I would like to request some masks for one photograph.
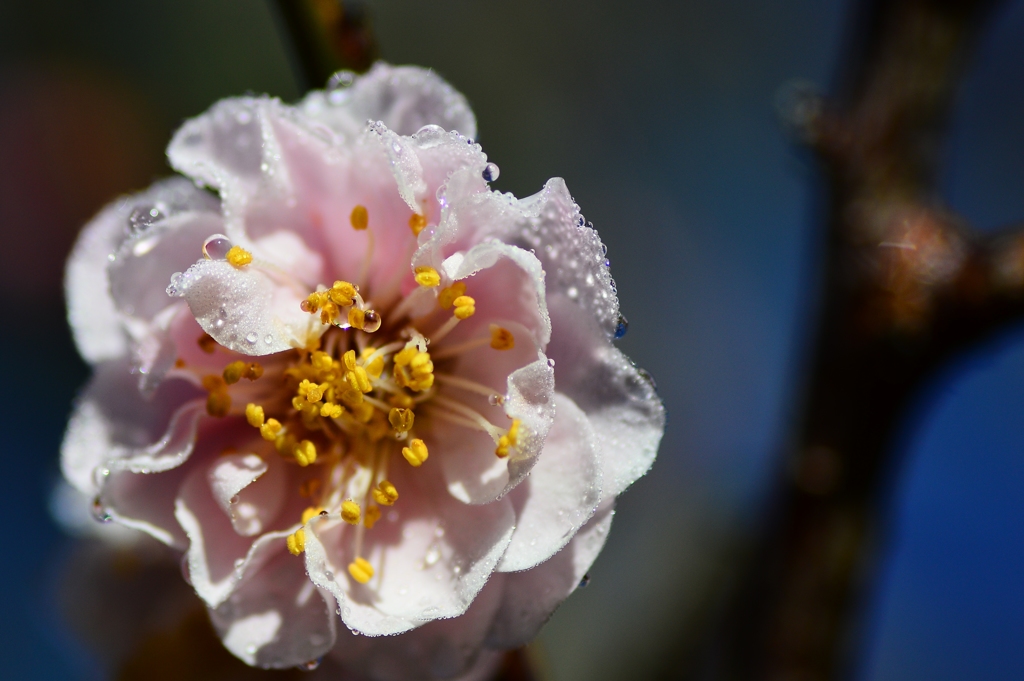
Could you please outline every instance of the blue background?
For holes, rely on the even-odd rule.
[[[606,242],[630,331],[620,345],[656,378],[670,417],[659,460],[650,474],[622,497],[609,544],[591,573],[592,581],[557,612],[537,647],[557,681],[640,678],[700,640],[745,547],[765,495],[775,477],[801,382],[815,310],[822,200],[814,162],[788,140],[776,120],[773,97],[780,86],[797,78],[831,87],[852,5],[848,2],[701,0],[684,2],[376,0],[370,4],[383,53],[391,62],[430,65],[468,96],[478,116],[481,144],[502,172],[496,187],[522,196],[537,191],[548,177],[561,175]],[[297,98],[286,51],[267,5],[256,0],[70,1],[3,0],[0,4],[0,342],[0,518],[7,520],[0,565],[0,664],[5,679],[97,679],[109,673],[61,621],[58,597],[71,546],[47,513],[47,499],[58,474],[58,449],[71,399],[88,374],[70,344],[60,294],[61,265],[78,227],[106,201],[168,172],[160,154],[173,128],[223,96],[253,91]],[[894,679],[1024,679],[1024,331],[1015,328],[946,369],[919,398],[900,438],[901,459],[879,508],[886,518],[873,590],[864,598],[850,677],[874,681]],[[982,230],[1024,219],[1024,1],[1013,0],[997,15],[971,65],[955,109],[942,177],[944,197]]]

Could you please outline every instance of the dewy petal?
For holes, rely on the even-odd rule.
[[[188,406],[201,392],[185,381],[168,381],[147,401],[140,394],[127,357],[99,364],[95,368],[93,378],[78,400],[62,444],[61,463],[63,474],[77,489],[90,496],[97,494],[94,471],[113,459],[129,458],[137,461],[137,456],[152,456],[154,452],[164,452],[176,456],[191,446],[186,436],[192,429],[192,407]]]
[[[425,678],[434,679],[451,679],[470,670],[479,655],[489,627],[501,603],[503,575],[496,575],[491,578],[465,613],[457,617],[432,621],[400,636],[377,638],[371,638],[340,632],[338,645],[330,655],[350,668],[357,668],[375,681],[420,681]]]
[[[401,505],[395,507],[396,519],[388,513],[364,538],[363,555],[379,573],[365,586],[350,581],[345,567],[353,558],[351,528],[333,518],[315,517],[306,526],[306,568],[314,583],[332,593],[341,605],[343,620],[350,628],[370,636],[400,633],[425,622],[460,615],[469,607],[505,551],[513,531],[514,515],[510,502],[504,499],[471,509],[444,492],[443,482],[435,470],[427,465],[419,469],[398,465],[391,468],[390,479],[401,492]]]
[[[173,279],[167,293],[185,298],[200,327],[222,345],[244,355],[265,355],[307,345],[309,337],[319,333],[322,327],[317,319],[299,309],[302,297],[296,290],[275,280],[254,263],[238,269],[224,260],[201,260]]]
[[[500,649],[514,648],[524,645],[533,639],[558,606],[577,588],[605,543],[614,512],[612,504],[606,504],[586,523],[565,548],[544,563],[528,571],[505,574],[502,604],[487,636],[487,646]]]
[[[527,479],[509,494],[517,512],[516,528],[509,547],[498,566],[498,571],[511,572],[532,568],[546,560],[565,546],[594,512],[601,497],[601,476],[595,435],[585,414],[568,397],[555,393],[555,419],[538,460]]]
[[[336,635],[333,598],[315,588],[304,573],[301,563],[284,549],[287,532],[268,533],[258,539],[238,570],[239,580],[228,598],[216,608],[209,609],[211,620],[227,648],[247,664],[267,668],[283,668],[294,667],[319,658],[333,647]]]
[[[354,138],[363,129],[367,120],[379,121],[400,135],[411,135],[426,125],[436,125],[448,130],[458,130],[461,134],[471,138],[476,136],[476,120],[464,96],[430,70],[412,66],[394,66],[378,61],[367,74],[359,77],[349,73],[355,82],[349,88],[312,92],[298,105],[306,115],[327,126],[340,136]]]
[[[221,455],[211,466],[208,474],[213,495],[219,506],[231,520],[234,529],[239,535],[254,536],[266,530],[267,526],[276,518],[284,502],[286,477],[283,470],[284,464],[280,457],[273,454],[264,458],[254,453]]]
[[[182,213],[216,212],[218,203],[216,198],[198,189],[190,182],[182,178],[172,178],[157,183],[144,192],[131,196],[122,197],[105,207],[83,230],[69,258],[65,279],[69,319],[79,351],[86,360],[94,363],[120,356],[126,352],[127,345],[117,310],[108,288],[107,269],[111,258],[125,240],[147,232],[153,227]]]
[[[595,318],[566,297],[559,295],[549,299],[554,328],[549,354],[555,361],[555,381],[559,391],[570,397],[587,414],[599,442],[604,485],[603,499],[610,499],[622,492],[649,469],[653,462],[664,430],[665,418],[664,408],[649,377],[636,368],[624,355],[600,334]]]

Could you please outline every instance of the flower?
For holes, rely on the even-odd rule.
[[[328,653],[372,678],[449,678],[490,660],[480,649],[505,649],[526,643],[582,578],[604,543],[617,495],[650,468],[663,430],[664,413],[651,381],[611,344],[625,330],[603,246],[559,178],[524,200],[489,189],[499,172],[473,141],[475,120],[463,97],[428,70],[380,65],[345,89],[311,93],[294,108],[267,97],[228,98],[182,126],[167,149],[171,165],[183,175],[110,205],[85,228],[69,261],[66,280],[69,317],[80,353],[94,366],[94,377],[76,405],[63,445],[62,464],[67,481],[95,499],[95,515],[138,529],[184,552],[183,568],[228,649],[249,664],[268,667],[298,666]]]

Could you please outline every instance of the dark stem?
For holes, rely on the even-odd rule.
[[[736,679],[827,679],[841,677],[853,618],[877,541],[877,522],[885,484],[900,460],[894,439],[921,387],[955,356],[1024,317],[1024,235],[1019,230],[985,238],[941,204],[935,185],[943,131],[968,52],[996,0],[874,0],[867,4],[861,35],[848,57],[846,94],[806,121],[805,135],[821,159],[830,187],[822,308],[797,432],[771,518],[742,588],[728,614],[709,670],[714,677]]]
[[[366,71],[379,56],[378,48],[374,38],[368,12],[361,1],[349,0],[272,0],[281,26],[290,38],[290,44],[293,51],[293,63],[301,89],[321,88],[326,85],[330,76],[339,70],[345,69],[361,73]]]

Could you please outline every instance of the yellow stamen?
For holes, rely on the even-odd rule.
[[[302,554],[304,550],[305,536],[303,528],[299,528],[292,534],[287,537],[286,540],[287,547],[290,553],[296,556]]]
[[[327,353],[320,351],[315,351],[311,357],[311,363],[313,367],[319,371],[324,372],[330,371],[333,367],[333,359]]]
[[[218,344],[209,334],[205,333],[197,339],[197,343],[203,352],[207,354],[213,354],[215,351]]]
[[[360,519],[361,514],[359,505],[355,502],[351,500],[345,500],[341,506],[341,518],[347,523],[354,525],[358,524]]]
[[[265,423],[260,426],[260,433],[263,438],[268,441],[275,441],[282,430],[282,424],[277,420],[273,418],[268,418]]]
[[[304,525],[312,518],[321,513],[324,510],[320,507],[311,507],[306,508],[303,512],[301,516],[301,523]]]
[[[315,403],[320,401],[328,387],[328,383],[316,384],[307,379],[303,379],[298,386],[297,393],[299,397],[305,398],[308,403]]]
[[[389,506],[393,505],[399,497],[397,490],[393,484],[386,480],[382,480],[377,487],[372,490],[374,500],[380,505]]]
[[[314,496],[319,490],[322,484],[320,479],[316,478],[310,478],[302,483],[300,486],[299,491],[300,496],[304,498],[309,498]]]
[[[372,529],[374,525],[381,517],[381,510],[376,506],[369,506],[366,511],[363,522],[367,529]]]
[[[243,377],[251,381],[256,380],[263,376],[264,371],[263,367],[259,363],[253,362],[248,365],[244,374]]]
[[[518,434],[520,426],[520,419],[514,419],[507,433],[499,438],[498,444],[496,448],[495,453],[500,459],[508,456],[511,448],[517,446],[518,440]]]
[[[360,584],[365,584],[373,577],[374,573],[373,567],[366,560],[361,557],[357,557],[353,562],[348,565],[348,570],[353,579]]]
[[[409,464],[415,467],[419,467],[422,463],[426,461],[428,457],[428,449],[422,439],[415,439],[410,442],[410,445],[402,449],[402,454]]]
[[[427,226],[427,218],[423,215],[414,213],[410,218],[408,224],[414,235],[418,236],[418,234]]]
[[[223,372],[223,378],[225,382],[230,385],[238,382],[246,371],[248,367],[247,363],[240,361],[236,361],[227,365]]]
[[[348,322],[351,327],[361,330],[365,327],[365,314],[363,310],[353,307],[349,309],[348,316]]]
[[[360,358],[364,363],[367,374],[375,379],[379,379],[383,371],[384,365],[384,359],[381,355],[374,356],[377,349],[371,348],[365,348]],[[371,357],[373,357],[372,361],[365,363]]]
[[[315,445],[309,440],[302,440],[295,448],[294,454],[295,458],[299,465],[305,467],[315,462],[317,457],[317,453]]]
[[[466,290],[466,285],[462,282],[457,282],[443,289],[438,295],[438,304],[444,309],[450,309],[456,299],[464,295]]]
[[[368,212],[365,206],[361,205],[356,205],[353,209],[350,215],[350,222],[352,227],[356,230],[361,231],[368,228]]]
[[[326,292],[332,302],[339,306],[344,307],[350,306],[354,303],[357,293],[355,286],[347,281],[335,281],[330,291]]]
[[[389,413],[388,419],[391,425],[397,432],[402,433],[408,432],[412,428],[414,421],[414,414],[412,410],[399,408],[392,408]]]
[[[493,323],[490,327],[491,338],[490,343],[490,347],[496,350],[503,351],[513,349],[515,344],[513,334],[508,330]]]
[[[233,267],[240,268],[253,262],[253,257],[251,253],[239,246],[235,245],[226,253],[226,259]]]
[[[320,409],[320,416],[327,418],[339,418],[343,412],[343,408],[339,405],[329,402],[325,402]]]
[[[430,288],[439,286],[441,281],[439,273],[433,267],[425,266],[420,266],[415,268],[415,280],[420,286]]]
[[[394,360],[395,368],[394,373],[395,379],[399,386],[407,387],[416,392],[421,392],[430,388],[434,381],[433,371],[434,367],[428,352],[422,352],[414,345],[410,345],[395,355]]]
[[[256,428],[259,428],[265,424],[265,416],[264,409],[260,406],[250,402],[246,407],[245,412],[246,419],[250,425]]]
[[[207,413],[211,416],[220,418],[226,416],[230,410],[231,402],[231,397],[225,390],[218,392],[211,392],[208,397],[206,405]]]
[[[453,302],[455,309],[454,314],[456,318],[463,320],[472,316],[475,312],[475,299],[469,296],[462,295],[456,298]]]

